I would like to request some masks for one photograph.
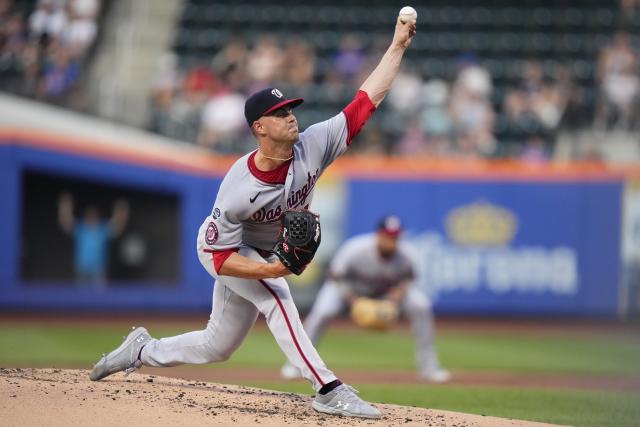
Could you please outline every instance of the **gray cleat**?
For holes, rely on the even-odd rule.
[[[96,381],[106,377],[116,372],[125,371],[127,375],[142,366],[142,362],[137,358],[143,346],[147,344],[152,338],[144,327],[138,327],[133,330],[124,340],[120,346],[108,354],[103,356],[94,367],[89,376],[92,381]]]
[[[342,384],[325,395],[317,394],[312,404],[313,409],[319,412],[336,415],[340,415],[353,417],[370,418],[381,418],[381,412],[377,409],[364,401],[357,396],[355,389],[347,385]]]

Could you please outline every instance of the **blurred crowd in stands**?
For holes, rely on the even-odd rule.
[[[543,61],[534,59],[522,61],[517,83],[502,89],[500,96],[495,96],[491,73],[482,64],[482,59],[471,53],[461,53],[456,60],[456,73],[448,79],[426,76],[408,66],[402,70],[376,117],[356,141],[352,153],[379,153],[402,156],[431,155],[473,157],[515,157],[533,161],[546,161],[552,154],[554,141],[559,131],[592,128],[598,130],[640,130],[640,76],[638,64],[638,46],[633,46],[629,34],[621,31],[601,50],[599,58],[592,58],[595,65],[594,90],[587,91],[573,80],[571,63],[554,63],[553,67],[543,68]],[[178,57],[169,52],[160,59],[153,82],[151,129],[169,136],[189,140],[224,154],[245,152],[252,144],[243,115],[244,97],[256,90],[272,85],[282,88],[288,96],[310,96],[311,103],[320,98],[332,97],[347,102],[384,51],[385,45],[375,45],[371,51],[364,51],[356,34],[347,34],[323,73],[318,71],[316,54],[311,43],[297,37],[282,41],[265,33],[252,47],[239,37],[232,40],[212,58],[182,68]],[[303,106],[295,112],[306,126]],[[327,111],[325,118],[338,112],[341,106],[337,106],[333,111]],[[322,120],[314,114],[308,120]]]
[[[152,114],[151,129],[169,136],[189,140],[208,147],[220,153],[241,153],[249,141],[249,131],[244,116],[244,104],[247,94],[271,85],[283,88],[293,86],[303,88],[313,84],[315,77],[315,54],[310,44],[298,38],[290,40],[283,49],[275,37],[266,34],[251,50],[241,38],[233,39],[217,54],[210,60],[197,63],[185,70],[179,69],[177,56],[169,52],[159,59],[157,72],[152,81]],[[285,89],[285,95],[290,96]]]
[[[351,153],[408,156],[431,155],[470,157],[514,157],[536,162],[552,158],[558,133],[583,129],[640,131],[640,76],[638,34],[621,29],[607,32],[606,43],[598,44],[599,51],[577,61],[573,58],[522,57],[509,63],[516,71],[498,73],[506,64],[471,52],[460,51],[450,72],[431,72],[407,60],[387,99],[354,144]],[[331,52],[316,50],[317,41],[280,31],[244,39],[239,31],[212,54],[184,55],[169,51],[159,58],[151,83],[149,130],[206,147],[219,154],[239,154],[255,147],[243,115],[244,100],[250,93],[268,86],[277,86],[289,97],[305,97],[306,105],[295,111],[302,128],[330,117],[346,105],[386,48],[389,41],[387,37],[363,43],[362,33],[348,32],[341,36],[339,45]],[[82,69],[96,37],[100,0],[39,0],[31,13],[24,15],[13,0],[0,0],[0,88],[73,107],[79,95],[75,90],[82,76]],[[640,0],[620,0],[618,14],[640,17]]]
[[[97,35],[97,18],[100,11],[100,0],[39,0],[34,7],[11,0],[0,0],[0,89],[38,98],[49,102],[72,107],[81,101],[77,98],[81,93],[76,90],[81,80],[81,73],[91,47]]]

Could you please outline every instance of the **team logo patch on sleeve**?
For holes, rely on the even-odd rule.
[[[219,234],[218,229],[214,222],[210,222],[208,225],[205,236],[205,241],[208,245],[212,245],[217,241]]]
[[[221,213],[219,209],[220,208],[215,208],[213,211],[212,215],[214,219],[218,219],[216,218],[220,217]]]

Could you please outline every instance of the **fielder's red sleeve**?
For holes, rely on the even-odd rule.
[[[353,100],[344,108],[343,112],[346,118],[348,132],[347,139],[347,146],[351,143],[352,139],[359,133],[365,124],[377,108],[375,106],[369,98],[366,92],[359,90]]]

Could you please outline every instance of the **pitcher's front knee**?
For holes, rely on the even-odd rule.
[[[200,363],[206,364],[207,363],[223,362],[229,359],[233,353],[236,347],[231,347],[221,348],[217,347],[212,344],[209,344],[196,350],[199,354]]]
[[[201,349],[203,356],[207,358],[207,363],[219,362],[223,362],[229,359],[239,345],[237,340],[228,340],[232,337],[222,337],[218,336],[214,338],[210,338],[206,344]]]
[[[226,349],[218,353],[218,357],[216,361],[221,362],[227,361],[231,356],[234,352],[235,348],[229,348],[231,349]]]

